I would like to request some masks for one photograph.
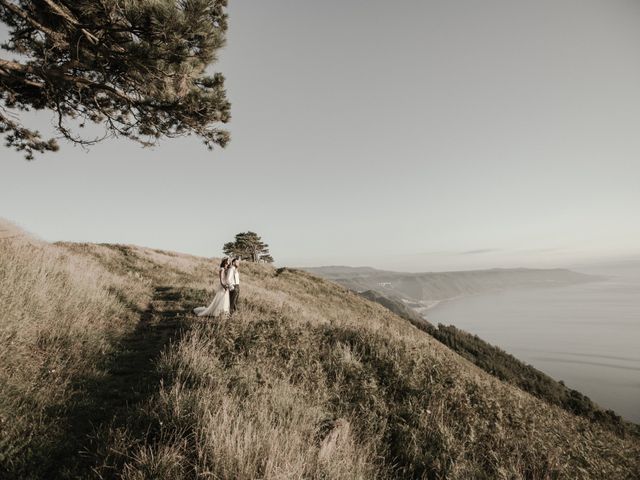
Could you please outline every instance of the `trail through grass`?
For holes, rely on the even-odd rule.
[[[190,309],[211,299],[217,261],[134,246],[78,244],[40,245],[5,245],[7,255],[0,256],[0,279],[13,288],[0,296],[5,315],[0,321],[0,478],[161,480],[214,479],[372,479],[411,478],[465,480],[469,478],[557,479],[640,479],[637,439],[621,437],[584,418],[573,416],[487,374],[386,309],[340,287],[300,271],[245,263],[240,313],[229,319],[195,319]]]
[[[189,315],[181,306],[182,294],[172,286],[155,286],[153,299],[147,309],[141,313],[140,321],[134,331],[120,342],[118,348],[107,360],[104,370],[104,375],[89,380],[80,389],[74,402],[75,406],[69,415],[69,444],[64,455],[59,456],[61,464],[55,466],[50,475],[66,476],[74,470],[92,467],[91,463],[96,451],[102,447],[100,440],[108,430],[125,428],[131,432],[137,431],[146,426],[140,422],[140,410],[158,390],[160,379],[156,363],[161,353],[169,343],[178,341],[189,324]],[[77,465],[79,459],[87,459]],[[93,442],[86,442],[93,437]]]
[[[161,379],[157,364],[160,355],[170,343],[179,341],[184,332],[188,329],[194,317],[182,307],[183,293],[172,285],[159,285],[154,287],[153,297],[147,309],[140,312],[140,319],[135,329],[121,340],[112,353],[105,358],[96,375],[75,380],[75,393],[68,404],[50,412],[50,416],[62,418],[66,425],[61,442],[59,437],[52,438],[49,445],[42,445],[43,458],[33,459],[21,473],[14,472],[15,478],[22,478],[25,473],[33,478],[88,478],[94,476],[94,470],[109,453],[103,450],[110,448],[106,444],[114,432],[123,431],[139,438],[151,435],[143,414],[144,407],[158,391]]]

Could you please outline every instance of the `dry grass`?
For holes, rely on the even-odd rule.
[[[191,326],[182,336],[158,353],[155,393],[131,409],[130,422],[103,425],[91,454],[93,467],[85,476],[132,479],[334,479],[405,478],[448,479],[638,479],[640,451],[637,439],[625,439],[537,399],[486,374],[439,343],[380,306],[307,273],[258,265],[242,265],[242,312],[230,319],[198,320],[185,313],[210,299],[215,281],[215,261],[130,246],[68,245],[62,251],[72,252],[101,272],[111,272],[97,285],[107,285],[112,274],[132,288],[168,285],[178,294],[155,301],[154,314],[161,313],[159,327],[177,314]],[[132,305],[132,299],[119,300],[116,294],[114,306]],[[31,252],[19,262],[30,262]]]
[[[301,272],[256,265],[243,265],[243,312],[231,319],[198,321],[182,340],[164,353],[159,364],[165,382],[146,412],[158,432],[154,437],[130,438],[126,450],[137,452],[132,459],[110,458],[109,469],[139,478],[154,468],[150,461],[166,450],[179,459],[180,468],[173,478],[279,479],[284,478],[438,478],[457,479],[636,478],[638,441],[622,438],[534,398],[487,375],[427,335],[383,309],[335,285]],[[208,294],[203,291],[194,301],[203,303]]]
[[[74,394],[74,382],[79,378],[95,374],[98,362],[111,350],[114,343],[137,323],[137,316],[130,306],[143,304],[151,287],[148,283],[134,282],[105,270],[100,264],[83,257],[71,254],[65,249],[33,239],[16,228],[2,223],[3,229],[12,231],[10,238],[0,239],[0,409],[0,471],[20,473],[40,456],[47,457],[51,444],[59,441],[64,432],[63,412]]]

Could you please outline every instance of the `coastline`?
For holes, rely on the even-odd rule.
[[[433,311],[437,305],[432,304],[429,309],[423,309],[420,315],[433,323],[451,324],[479,337],[537,368],[558,381],[563,380],[569,386],[585,394],[600,405],[613,410],[629,421],[636,423],[640,422],[640,412],[637,407],[640,396],[637,375],[639,367],[634,340],[640,333],[637,314],[640,310],[640,280],[608,276],[605,281],[587,284],[569,285],[556,289],[541,288],[529,290],[518,289],[465,296],[463,302],[438,302],[448,307]],[[625,357],[614,361],[603,362],[602,357]],[[625,331],[611,329],[614,324]]]

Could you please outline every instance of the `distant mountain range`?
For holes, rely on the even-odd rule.
[[[403,301],[406,305],[421,313],[441,301],[461,296],[515,288],[532,288],[568,285],[600,280],[602,277],[584,274],[565,269],[528,269],[524,268],[476,270],[468,271],[412,273],[379,270],[368,267],[329,266],[304,268],[304,270],[338,283],[351,290],[360,293],[372,290],[390,299]]]

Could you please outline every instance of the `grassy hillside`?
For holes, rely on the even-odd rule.
[[[530,365],[526,364],[499,348],[492,345],[478,337],[456,327],[439,324],[435,326],[409,307],[401,300],[386,296],[378,292],[370,290],[359,294],[363,297],[379,303],[397,315],[407,320],[483,370],[547,402],[601,424],[619,433],[640,436],[640,426],[625,421],[613,411],[602,409],[588,397],[577,391],[569,388]]]
[[[386,309],[339,286],[300,271],[244,264],[241,313],[231,319],[202,320],[191,317],[190,308],[206,303],[213,293],[215,263],[210,260],[131,246],[63,244],[56,246],[0,239],[1,324],[0,469],[4,478],[123,478],[127,479],[256,478],[394,478],[465,479],[526,478],[608,479],[638,478],[640,445],[497,380]]]
[[[65,248],[47,244],[28,237],[10,225],[0,223],[0,356],[0,478],[12,472],[18,477],[25,474],[38,463],[43,464],[54,448],[63,444],[67,435],[66,427],[60,419],[68,404],[81,394],[85,380],[100,374],[97,364],[111,352],[115,341],[129,332],[138,322],[138,312],[148,301],[147,290],[151,287],[147,281],[113,273],[86,257],[72,254]]]
[[[376,290],[368,290],[359,293],[360,296],[374,302],[379,303],[398,316],[409,321],[420,328],[424,329],[426,331],[434,326],[415,310],[411,308],[401,299],[388,294],[384,295]]]

